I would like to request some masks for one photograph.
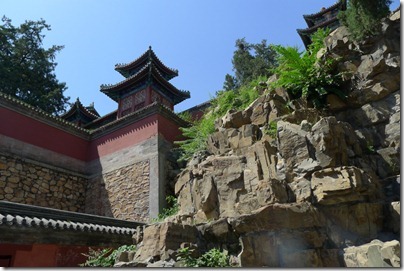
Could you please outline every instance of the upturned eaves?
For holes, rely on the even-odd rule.
[[[92,120],[98,119],[100,116],[90,112],[80,101],[78,97],[75,103],[74,103],[68,111],[60,116],[61,118],[66,119],[67,119],[72,116],[78,112],[82,113],[83,114],[87,117]]]
[[[117,71],[126,78],[130,76],[132,70],[139,70],[149,62],[151,62],[156,65],[156,66],[161,72],[165,74],[165,77],[169,80],[177,76],[178,76],[178,70],[170,68],[163,64],[163,63],[157,56],[151,48],[151,46],[150,45],[149,49],[138,58],[131,62],[126,64],[122,64],[120,63],[115,65],[115,70]]]
[[[135,74],[118,83],[114,84],[105,84],[101,85],[101,91],[115,101],[118,102],[119,92],[128,88],[144,80],[146,83],[150,83],[152,79],[153,79],[160,84],[177,97],[174,102],[178,103],[190,97],[189,91],[184,91],[178,89],[165,79],[156,66],[152,62],[148,62],[144,67]]]

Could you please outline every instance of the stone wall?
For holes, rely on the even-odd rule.
[[[0,154],[0,200],[5,200],[14,202],[54,208],[64,210],[79,212],[83,210],[84,203],[85,187],[86,179],[79,175],[75,175],[59,168],[49,166],[45,166],[32,160],[21,159],[16,156],[11,156]]]
[[[116,169],[103,174],[90,180],[87,187],[86,204],[86,208],[85,212],[98,215],[109,216],[120,219],[134,221],[147,221],[149,216],[149,202],[150,160],[145,160]]]

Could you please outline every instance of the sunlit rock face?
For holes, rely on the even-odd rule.
[[[332,57],[338,59],[338,69],[344,73],[344,84],[340,89],[348,94],[346,101],[332,95],[327,96],[328,110],[317,110],[303,100],[291,101],[286,90],[278,89],[270,93],[265,92],[245,110],[228,112],[224,117],[216,121],[216,131],[209,137],[206,151],[195,155],[184,170],[177,176],[174,193],[178,196],[179,210],[177,215],[166,219],[165,223],[188,225],[189,229],[182,229],[184,237],[181,246],[193,247],[199,255],[213,247],[219,247],[231,255],[232,263],[237,266],[250,267],[393,267],[400,266],[400,103],[400,11],[383,21],[383,33],[377,38],[358,44],[350,42],[346,28],[341,27],[331,33],[326,40],[326,49],[319,57]],[[171,237],[168,224],[149,226],[139,247],[147,251],[153,249],[165,252],[170,245],[181,241],[168,241]],[[167,265],[176,253],[147,253],[161,256]],[[162,243],[151,249],[149,237]],[[189,238],[189,232],[196,232],[196,239]],[[274,81],[277,77],[271,77],[266,84]],[[268,123],[277,123],[272,128]]]

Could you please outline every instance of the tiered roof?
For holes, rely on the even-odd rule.
[[[122,74],[126,78],[130,77],[130,76],[135,74],[143,68],[148,62],[152,62],[159,70],[163,77],[167,80],[169,80],[177,76],[178,76],[178,70],[172,69],[163,64],[160,60],[149,45],[149,49],[137,59],[129,63],[125,64],[115,64],[115,70]]]
[[[311,42],[311,35],[315,32],[320,28],[324,28],[328,27],[332,30],[336,29],[340,24],[337,15],[339,11],[346,9],[346,0],[341,0],[336,3],[328,8],[324,8],[319,12],[312,14],[307,15],[303,15],[304,18],[309,28],[303,29],[296,29],[301,38],[306,48]],[[328,13],[331,15],[328,17],[324,16]]]
[[[61,118],[70,122],[85,124],[91,122],[100,117],[99,113],[95,110],[93,102],[90,106],[86,107],[80,102],[79,98],[78,97],[76,101],[69,110],[64,114],[60,116]]]
[[[157,57],[150,46],[148,51],[147,51],[140,57],[134,61],[128,64],[119,64],[114,68],[121,73],[126,79],[116,84],[101,85],[101,92],[105,93],[110,98],[117,102],[122,95],[128,92],[133,92],[147,87],[148,86],[152,85],[164,96],[170,100],[173,104],[177,104],[190,97],[189,91],[183,91],[178,89],[167,81],[178,75],[178,71],[169,68],[162,63]]]

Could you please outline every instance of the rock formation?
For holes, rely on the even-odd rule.
[[[287,92],[281,89],[263,95],[243,111],[231,111],[216,122],[216,132],[209,137],[207,151],[196,154],[177,178],[175,189],[180,207],[179,213],[162,223],[155,223],[139,231],[134,238],[139,248],[132,260],[134,266],[139,263],[151,266],[173,266],[178,249],[185,246],[195,248],[195,253],[201,253],[213,247],[224,249],[231,255],[233,264],[245,267],[400,267],[400,62],[400,11],[396,11],[390,18],[383,21],[383,34],[359,44],[349,41],[345,27],[337,28],[325,41],[327,50],[317,57],[330,57],[338,59],[338,70],[344,73],[344,89],[349,99],[343,100],[332,94],[327,96],[328,110],[318,110],[308,107],[303,100],[290,102]],[[270,123],[276,123],[276,131],[271,131]],[[268,79],[268,84],[277,78]]]

